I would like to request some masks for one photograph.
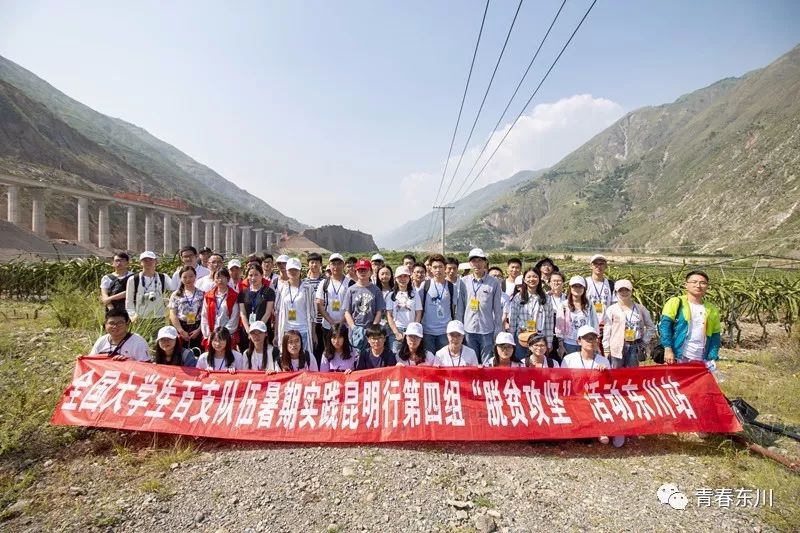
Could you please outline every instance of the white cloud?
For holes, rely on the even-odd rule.
[[[555,102],[536,105],[531,111],[521,117],[488,166],[468,191],[473,192],[491,183],[507,178],[520,170],[535,170],[551,166],[576,149],[622,116],[624,112],[622,106],[610,100],[585,94],[561,99]],[[415,218],[430,210],[429,205],[420,205],[418,198],[433,195],[438,188],[441,172],[440,168],[437,172],[415,172],[402,178],[402,189],[410,205],[419,206],[411,218]],[[485,138],[467,150],[447,198],[448,202],[456,198],[456,194],[485,142]],[[486,151],[459,195],[463,193],[510,127],[510,122],[491,134],[490,141]],[[455,154],[450,160],[442,193],[444,193],[460,154]]]

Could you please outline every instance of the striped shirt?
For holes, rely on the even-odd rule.
[[[555,320],[554,310],[551,306],[551,298],[546,298],[545,303],[541,305],[538,295],[530,294],[527,303],[521,303],[521,293],[517,293],[509,302],[507,307],[509,318],[509,324],[511,332],[516,333],[527,331],[535,320],[535,330],[547,339],[549,345],[554,334]]]

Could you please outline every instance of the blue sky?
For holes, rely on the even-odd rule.
[[[448,148],[484,6],[482,1],[418,2],[183,2],[61,2],[0,0],[0,52],[91,108],[138,124],[289,215],[311,225],[337,224],[377,234],[431,210]],[[644,105],[663,103],[718,80],[764,66],[799,43],[800,1],[628,2],[600,0],[528,111],[518,134],[513,133],[477,186],[509,176],[514,170],[550,166],[625,113]],[[522,9],[456,184],[460,184],[477,148],[485,141],[561,1],[525,1]],[[518,2],[495,0],[491,3],[454,154],[459,155]],[[569,0],[556,27],[503,125],[514,117],[590,3],[585,0]]]

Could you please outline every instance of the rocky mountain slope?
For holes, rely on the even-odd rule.
[[[667,252],[798,253],[800,244],[800,47],[795,48],[768,66],[739,78],[725,79],[666,104],[634,110],[541,175],[513,189],[452,232],[450,245],[464,250],[476,245],[488,248],[596,247]]]
[[[447,212],[447,234],[462,229],[472,222],[474,216],[492,206],[494,202],[516,187],[533,179],[545,171],[521,171],[506,179],[491,184],[471,193],[454,204],[455,209]],[[377,240],[382,248],[394,249],[398,250],[424,248],[431,239],[438,242],[441,234],[441,219],[438,213],[433,217],[433,224],[430,213],[377,236]]]
[[[233,184],[209,168],[199,163],[172,146],[156,138],[143,129],[119,119],[104,115],[69,97],[22,67],[0,56],[0,171],[25,176],[34,175],[90,188],[142,192],[155,196],[172,197],[179,191],[180,197],[201,210],[215,211],[224,218],[232,219],[236,216],[266,225],[302,231],[306,226],[280,212],[265,202]]]
[[[312,229],[306,229],[303,233],[304,236],[326,249],[333,251],[358,253],[356,252],[375,252],[378,248],[371,235],[355,230],[350,230],[338,225],[330,225]]]

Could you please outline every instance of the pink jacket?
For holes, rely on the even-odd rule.
[[[619,303],[614,303],[605,310],[604,321],[603,344],[604,352],[607,356],[622,359],[622,353],[625,340],[626,314]],[[642,339],[645,344],[649,343],[655,331],[655,326],[647,309],[642,304],[633,303],[640,318],[640,323],[642,326]]]

